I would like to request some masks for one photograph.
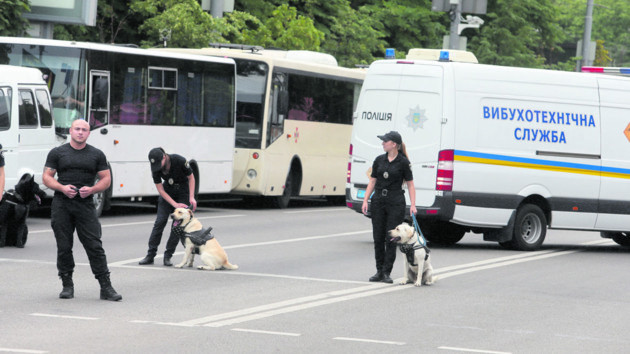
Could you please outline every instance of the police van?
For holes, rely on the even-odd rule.
[[[42,172],[48,152],[54,147],[63,143],[65,138],[56,134],[49,91],[41,71],[37,69],[5,65],[0,65],[0,142],[5,161],[5,190],[12,189],[22,176],[27,173],[35,176],[35,181],[52,197],[52,191],[46,189],[42,183]]]
[[[379,60],[370,65],[359,99],[352,132],[346,197],[348,206],[360,213],[374,158],[383,152],[379,135],[394,129],[401,134],[412,163],[419,221],[425,237],[432,242],[450,244],[458,242],[466,232],[482,233],[485,241],[498,241],[503,247],[524,250],[537,250],[545,239],[547,228],[596,231],[622,245],[630,245],[630,90],[630,78],[626,77],[486,65],[478,64],[471,56],[449,51],[426,51],[404,60]]]

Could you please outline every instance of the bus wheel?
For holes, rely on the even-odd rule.
[[[526,251],[531,251],[539,249],[545,239],[547,226],[547,221],[543,212],[538,206],[531,204],[527,204],[520,207],[517,211],[512,240],[512,245],[514,249]]]
[[[275,200],[275,205],[279,208],[283,209],[288,207],[289,205],[292,194],[293,176],[293,174],[294,173],[290,172],[285,183],[285,187],[283,191],[282,195],[275,197],[274,202]]]
[[[602,237],[609,238],[610,238],[619,245],[626,247],[630,247],[630,232],[602,232]]]
[[[97,216],[101,216],[104,210],[108,210],[110,207],[111,189],[111,185],[104,191],[100,192],[93,195],[93,199],[97,215]],[[99,180],[98,176],[95,181],[95,185]]]

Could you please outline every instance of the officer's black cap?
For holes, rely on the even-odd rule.
[[[150,151],[148,156],[151,166],[151,171],[154,172],[161,170],[161,163],[163,158],[165,154],[164,150],[158,147],[151,150]]]
[[[399,145],[403,144],[402,143],[402,139],[401,136],[398,132],[394,131],[391,131],[387,133],[386,134],[377,136],[379,138],[383,141],[392,141]]]

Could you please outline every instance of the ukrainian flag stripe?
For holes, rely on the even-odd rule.
[[[601,175],[602,177],[621,178],[630,179],[630,169],[585,164],[573,163],[558,161],[519,157],[504,155],[482,153],[462,150],[454,150],[454,159],[457,161],[504,166],[542,170],[558,172],[592,175]]]

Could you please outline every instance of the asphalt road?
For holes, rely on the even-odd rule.
[[[123,297],[122,302],[99,301],[99,287],[90,270],[84,250],[75,237],[75,299],[59,300],[60,283],[55,266],[56,248],[46,211],[37,213],[28,220],[29,239],[24,249],[0,248],[0,352],[31,353],[324,353],[626,353],[630,344],[627,333],[630,277],[624,270],[630,268],[630,252],[592,232],[549,230],[543,249],[537,252],[508,251],[493,243],[483,242],[481,235],[470,234],[452,248],[432,246],[433,266],[440,277],[435,285],[420,288],[367,282],[374,270],[370,220],[342,206],[316,202],[300,202],[288,210],[271,209],[233,202],[203,203],[196,214],[206,226],[210,225],[238,271],[206,271],[165,267],[160,256],[152,266],[137,265],[144,255],[154,216],[153,206],[119,206],[102,217],[104,247],[109,261],[113,286]],[[392,277],[402,277],[403,257],[399,253]],[[173,261],[181,261],[183,248],[179,246]]]

